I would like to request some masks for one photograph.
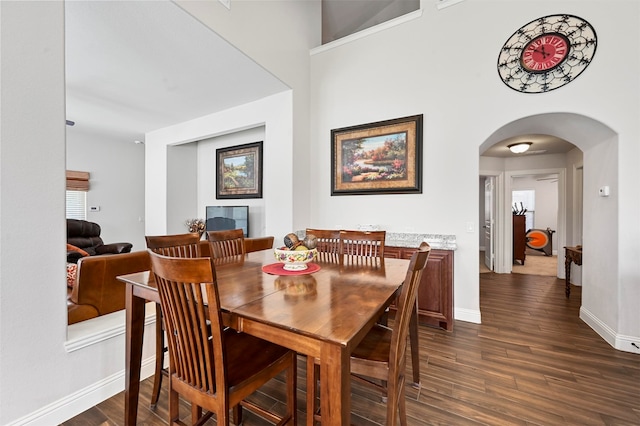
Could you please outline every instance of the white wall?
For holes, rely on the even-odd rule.
[[[584,152],[585,171],[584,176],[584,209],[582,291],[583,304],[581,310],[581,317],[591,324],[595,322],[607,328],[617,330],[622,319],[620,310],[624,303],[611,303],[615,301],[619,301],[623,286],[611,284],[619,282],[618,274],[620,255],[618,245],[611,243],[620,231],[621,241],[625,231],[619,228],[618,213],[619,188],[617,171],[610,166],[618,160],[618,144],[614,141],[603,141],[602,143]],[[600,197],[597,189],[604,185],[609,185],[612,190],[610,197]],[[597,165],[597,169],[593,170],[590,165]],[[605,306],[602,301],[609,301]]]
[[[457,235],[458,249],[455,254],[454,295],[456,314],[479,310],[477,258],[478,233],[466,233],[466,222],[477,223],[478,189],[478,147],[485,143],[492,144],[506,136],[499,129],[521,118],[561,112],[547,127],[586,151],[614,133],[618,135],[617,166],[610,162],[602,165],[608,175],[625,176],[625,181],[640,181],[639,171],[633,167],[638,158],[638,100],[628,93],[640,93],[639,77],[625,69],[619,74],[610,65],[621,54],[634,66],[640,65],[640,51],[628,48],[630,40],[637,40],[640,2],[615,1],[616,19],[609,19],[611,3],[599,1],[515,2],[494,1],[472,2],[468,1],[440,11],[428,6],[419,18],[336,47],[320,49],[312,55],[312,157],[318,160],[311,168],[319,183],[312,197],[311,223],[315,226],[351,225],[358,222],[378,223],[388,230],[403,231],[408,227],[423,232]],[[424,192],[420,195],[330,197],[330,129],[420,113],[424,114]],[[500,47],[517,28],[533,19],[559,10],[586,18],[594,26],[601,39],[594,63],[575,81],[555,91],[539,95],[521,94],[506,87],[498,77],[496,63]],[[610,343],[622,335],[640,337],[640,323],[637,312],[630,309],[624,314],[618,306],[629,303],[629,296],[640,297],[640,266],[628,254],[638,252],[639,224],[633,217],[638,208],[607,213],[599,219],[594,212],[594,224],[607,230],[610,243],[597,253],[601,260],[590,260],[595,253],[585,251],[585,276],[588,267],[593,279],[623,288],[626,299],[619,299],[615,290],[598,301],[589,299],[594,316],[605,321],[610,331],[606,337]],[[519,123],[521,134],[545,127],[541,120]],[[629,205],[637,205],[640,195],[629,187],[623,196]],[[615,266],[624,264],[625,271],[596,268],[602,261]],[[633,37],[623,36],[618,29],[622,26],[632,28]],[[612,224],[619,224],[624,231],[613,231]],[[508,164],[506,169],[515,170],[520,166]],[[624,349],[634,350],[627,341]],[[556,167],[565,167],[563,160]],[[585,176],[588,171],[585,157]]]
[[[106,244],[118,242],[129,242],[133,244],[132,250],[141,250],[145,249],[144,232],[144,146],[127,141],[110,139],[102,134],[94,134],[83,131],[82,124],[78,123],[73,127],[67,127],[66,160],[66,169],[86,171],[90,173],[90,190],[87,194],[87,206],[100,206],[100,212],[87,212],[87,220],[98,223],[101,228],[101,236]]]
[[[318,178],[311,173],[311,165],[314,161],[309,142],[311,122],[309,95],[310,96],[309,78],[310,72],[309,50],[320,44],[321,32],[321,0],[291,1],[270,1],[256,0],[234,1],[229,11],[217,1],[204,1],[176,0],[176,3],[250,57],[293,89],[291,94],[294,107],[292,113],[292,137],[295,142],[292,147],[291,158],[287,152],[275,163],[294,171],[296,178],[290,182],[297,201],[291,204],[292,220],[291,229],[302,229],[308,225],[308,218],[311,214],[311,208],[309,188]]]
[[[146,177],[146,210],[157,214],[149,215],[146,224],[146,234],[161,234],[167,232],[169,215],[172,210],[167,189],[168,175],[166,164],[167,152],[172,146],[221,137],[228,143],[244,136],[232,136],[247,129],[259,128],[264,129],[263,146],[264,165],[263,174],[263,199],[253,206],[263,206],[264,228],[258,231],[265,235],[285,235],[295,229],[293,223],[293,191],[291,183],[293,179],[293,169],[287,165],[292,164],[292,99],[291,92],[284,92],[249,104],[148,133],[145,138],[147,172]],[[215,143],[209,141],[198,148],[198,168],[205,168],[199,172],[205,177],[199,178],[198,189],[198,200],[192,200],[198,205],[197,210],[203,213],[205,204],[211,200],[211,195],[203,195],[208,185],[204,180],[211,171],[206,152],[215,153]],[[229,200],[236,204],[239,200]]]
[[[220,136],[203,140],[197,143],[198,169],[198,182],[197,211],[200,217],[204,218],[206,206],[224,205],[222,206],[249,205],[249,227],[250,237],[266,236],[265,198],[229,199],[216,199],[216,149],[256,142],[265,140],[265,131],[264,126],[258,127]],[[263,169],[273,170],[278,168],[263,161]],[[274,149],[271,143],[267,149]]]
[[[0,124],[0,293],[0,424],[56,424],[123,389],[124,351],[124,337],[121,331],[93,344],[73,351],[69,350],[66,321],[65,254],[61,249],[66,241],[65,208],[65,156],[64,15],[62,2],[0,2],[0,90],[2,94]],[[34,237],[37,243],[39,255],[34,252]]]
[[[479,245],[481,249],[485,249],[484,245],[485,243],[485,237],[482,226],[484,226],[485,222],[485,177],[481,176],[479,179],[479,185],[478,190],[479,196],[478,215],[478,227],[479,231],[478,233],[479,241]]]
[[[193,143],[167,147],[167,223],[166,234],[181,234],[189,231],[184,221],[191,219],[202,218],[198,213],[197,206],[198,165],[197,152],[197,144]]]

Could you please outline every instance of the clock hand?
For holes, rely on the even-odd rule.
[[[542,46],[538,49],[536,49],[534,50],[538,53],[541,53],[543,57],[543,59],[547,59],[545,58],[550,55],[549,53],[545,52],[544,46]]]

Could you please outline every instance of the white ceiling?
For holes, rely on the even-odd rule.
[[[485,152],[481,153],[482,156],[493,157],[499,157],[503,158],[533,155],[552,154],[563,154],[568,152],[577,147],[576,146],[562,139],[550,135],[534,134],[524,134],[516,137],[512,137],[501,141],[488,148]],[[522,154],[514,154],[509,150],[508,145],[520,142],[533,142],[528,151]]]
[[[125,141],[144,140],[145,133],[253,101],[289,89],[285,84],[172,2],[164,1],[74,1],[65,3],[67,119],[75,122],[75,129],[106,135],[113,139]],[[324,31],[335,33],[353,32],[386,14],[391,18],[397,16],[399,8],[406,7],[412,0],[323,0]],[[505,146],[522,139],[534,142],[528,155],[563,153],[575,148],[571,143],[545,135],[525,135],[499,142],[480,155],[498,157],[515,156]]]
[[[173,3],[166,1],[76,1],[65,3],[67,119],[76,122],[75,128],[109,134],[118,139],[129,140],[142,140],[147,132],[253,101],[287,89],[286,85]]]

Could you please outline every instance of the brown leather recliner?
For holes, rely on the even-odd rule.
[[[115,254],[100,256],[88,256],[79,260],[76,278],[72,288],[67,288],[68,324],[71,324],[111,313],[125,308],[126,287],[125,283],[117,279],[118,276],[150,270],[150,262],[147,250],[121,254]]]
[[[90,255],[112,254],[129,253],[132,248],[132,243],[117,243],[105,244],[100,236],[101,230],[100,226],[96,223],[82,220],[72,219],[67,219],[67,243],[81,249]],[[72,263],[76,263],[79,258],[84,254],[74,250],[67,250],[67,262]]]

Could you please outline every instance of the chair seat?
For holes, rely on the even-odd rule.
[[[388,373],[376,374],[381,369],[388,369],[392,334],[392,329],[383,325],[376,324],[368,333],[358,346],[353,351],[350,358],[351,374],[362,375],[386,381]],[[319,365],[320,361],[318,358],[314,358],[314,364]]]
[[[353,351],[351,356],[352,362],[364,362],[366,361],[380,363],[389,363],[389,352],[391,343],[392,329],[383,325],[375,324],[358,346]]]
[[[228,385],[231,390],[243,383],[259,372],[264,370],[288,353],[288,349],[253,336],[230,329],[226,329],[223,333],[223,337],[225,341],[225,354],[227,362]]]
[[[351,373],[355,375],[362,375],[377,379],[384,380],[388,379],[389,357],[391,345],[392,329],[382,325],[376,324],[369,332],[353,352],[351,356]]]

